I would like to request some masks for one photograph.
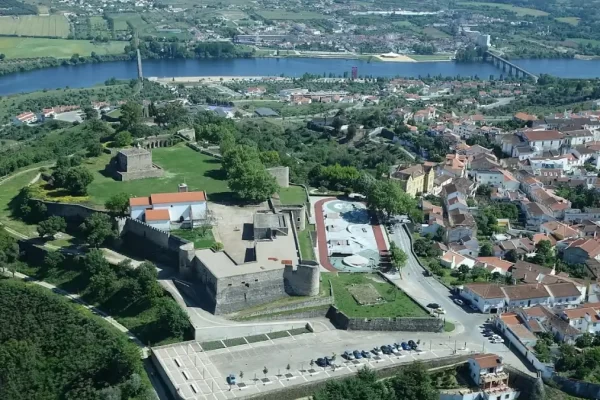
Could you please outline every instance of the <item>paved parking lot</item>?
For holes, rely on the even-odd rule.
[[[506,362],[515,366],[520,362],[504,344],[490,344],[484,337],[480,343],[461,342],[460,337],[437,334],[397,332],[366,332],[330,330],[204,352],[198,343],[190,342],[153,349],[184,399],[205,400],[238,398],[307,382],[322,380],[334,376],[348,375],[365,366],[375,369],[386,367],[390,365],[453,355],[455,350],[459,354],[475,352],[492,352],[504,357]],[[374,358],[349,362],[343,359],[341,355],[346,350],[370,350],[374,347],[409,340],[421,340],[420,351],[416,352],[403,351],[401,355],[382,355],[379,360]],[[311,366],[309,361],[335,354],[338,368]],[[230,373],[237,377],[237,385],[230,387],[225,380]],[[266,375],[262,372],[266,366],[268,371]],[[244,375],[241,379],[240,372]]]

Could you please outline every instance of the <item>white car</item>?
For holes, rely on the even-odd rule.
[[[399,353],[398,349],[394,346],[390,346],[391,350],[393,354],[397,354]]]
[[[446,314],[446,311],[442,308],[441,307],[436,309],[433,311],[439,314]]]
[[[494,338],[492,341],[492,343],[504,343],[504,340],[501,338]]]
[[[458,306],[463,306],[464,304],[463,300],[459,299],[454,299],[455,304],[460,305]]]

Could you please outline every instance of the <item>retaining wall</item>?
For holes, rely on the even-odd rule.
[[[40,200],[35,200],[46,205],[48,216],[57,216],[65,218],[66,221],[74,223],[80,223],[91,215],[98,212],[102,213],[106,213],[106,211],[99,210],[79,204],[75,204],[55,202]]]
[[[277,321],[294,320],[303,319],[322,318],[326,317],[329,308],[328,304],[320,307],[304,311],[292,312],[288,314],[276,314],[266,315],[254,318],[253,317],[253,321]]]
[[[327,314],[327,317],[337,329],[352,330],[383,331],[396,331],[419,332],[442,332],[444,327],[444,321],[438,318],[418,317],[382,318],[350,318],[340,311],[335,306],[331,306]]]
[[[552,376],[552,382],[554,382],[560,390],[572,396],[589,399],[600,399],[600,385],[598,384],[570,379],[556,375]]]
[[[276,307],[271,307],[271,308],[243,315],[244,318],[249,318],[263,316],[268,317],[273,314],[290,311],[300,310],[308,308],[318,307],[321,306],[326,307],[332,305],[335,300],[331,297],[322,297],[318,298],[310,298],[302,301],[287,305]],[[324,316],[325,312],[321,315]]]

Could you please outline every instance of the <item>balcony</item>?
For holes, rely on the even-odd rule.
[[[481,375],[480,380],[481,383],[492,383],[502,381],[508,381],[509,374],[507,372],[501,371],[499,372],[494,373],[490,373],[483,375]]]

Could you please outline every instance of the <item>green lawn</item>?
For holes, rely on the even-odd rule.
[[[305,204],[307,200],[306,197],[306,193],[303,187],[299,186],[291,186],[287,188],[281,188],[279,193],[281,204]]]
[[[310,236],[311,232],[315,231],[314,225],[307,224],[306,229],[298,232],[298,237],[300,248],[300,252],[303,259],[308,260],[316,260],[314,249]]]
[[[52,37],[59,37],[66,38],[70,32],[70,27],[68,19],[63,15],[36,16],[28,15],[23,15],[19,16],[4,16],[0,17],[0,35],[21,36]]]
[[[212,228],[205,229],[201,228],[197,228],[193,229],[180,229],[171,231],[172,234],[179,237],[187,240],[193,242],[196,249],[201,249],[210,248],[215,242],[214,237],[212,232]]]
[[[102,206],[108,198],[117,193],[124,192],[131,196],[147,196],[153,193],[161,193],[176,192],[178,184],[186,182],[190,191],[203,190],[208,193],[209,199],[221,196],[230,196],[226,180],[222,171],[220,161],[212,157],[197,152],[183,145],[178,145],[173,147],[156,149],[152,150],[153,162],[165,170],[163,177],[120,182],[115,180],[110,176],[104,174],[104,170],[110,159],[110,155],[103,155],[95,159],[87,160],[87,167],[94,173],[94,180],[88,188],[89,199],[87,199],[91,204]]]
[[[427,27],[423,29],[423,33],[431,37],[436,39],[441,38],[448,38],[451,36],[446,33],[433,27]]]
[[[258,10],[256,13],[262,17],[269,20],[302,20],[321,19],[325,19],[324,15],[316,12],[308,11],[297,11],[275,10]]]
[[[428,313],[403,292],[392,285],[387,283],[379,282],[380,278],[373,274],[358,274],[338,273],[338,277],[330,273],[322,273],[322,284],[325,285],[331,282],[333,286],[336,307],[343,312],[349,317],[362,317],[366,318],[379,317],[427,317]],[[366,284],[371,283],[379,293],[386,301],[386,303],[367,306],[360,306],[346,288],[354,284]],[[376,278],[378,281],[373,280],[368,278]]]
[[[35,178],[38,173],[37,167],[42,164],[38,164],[36,168],[35,164],[22,170],[28,170],[33,168],[33,170],[22,173],[18,172],[8,179],[4,180],[4,177],[0,182],[0,223],[8,227],[28,236],[37,236],[36,227],[33,225],[28,225],[21,221],[13,219],[11,210],[9,205],[11,201],[18,193],[21,188],[28,185],[31,180]]]
[[[576,17],[558,17],[560,18],[555,18],[557,21],[569,24],[573,26],[577,26],[579,24],[580,18]]]
[[[6,55],[7,59],[22,58],[52,57],[59,58],[69,58],[74,54],[78,54],[81,56],[90,56],[93,51],[99,55],[118,54],[122,54],[128,42],[120,41],[114,41],[102,44],[95,44],[90,41],[84,40],[50,39],[42,38],[0,37],[0,52]]]
[[[535,9],[529,8],[525,8],[512,5],[508,4],[487,2],[478,2],[464,1],[460,1],[456,3],[461,6],[478,8],[485,7],[497,8],[505,10],[514,12],[520,16],[528,15],[533,16],[546,16],[549,14],[547,12]]]
[[[565,40],[568,41],[569,41],[584,45],[590,44],[594,46],[596,46],[600,45],[600,40],[589,39],[573,38],[569,38]]]
[[[451,59],[452,55],[448,54],[444,54],[422,55],[414,55],[410,54],[409,57],[415,60],[420,62],[435,61],[448,61]]]

